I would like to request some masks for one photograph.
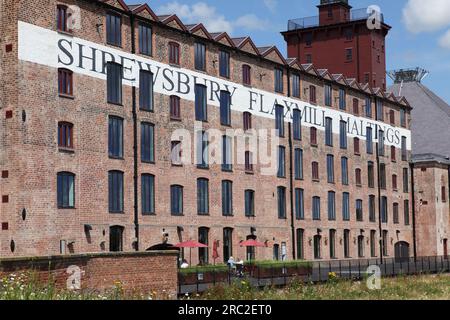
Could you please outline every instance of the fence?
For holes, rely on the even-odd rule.
[[[303,262],[297,262],[275,263],[272,265],[256,266],[254,265],[245,267],[242,273],[238,272],[234,269],[223,267],[214,267],[191,269],[188,272],[179,270],[178,277],[178,290],[179,294],[193,293],[200,293],[217,284],[230,284],[236,280],[240,279],[244,279],[254,287],[279,286],[285,286],[294,281],[322,282],[329,280],[329,273],[335,273],[337,277],[345,279],[354,280],[363,279],[368,273],[368,268],[373,265],[380,267],[381,277],[394,277],[402,275],[434,274],[450,272],[450,256],[431,256],[429,257],[407,258],[398,259],[394,258],[372,259],[344,260],[316,261],[307,263]]]

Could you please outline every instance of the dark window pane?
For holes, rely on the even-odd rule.
[[[233,214],[233,210],[232,189],[232,182],[230,181],[222,181],[222,212],[223,216],[232,216]]]
[[[121,46],[121,16],[116,14],[108,13],[107,16],[106,23],[107,43],[113,45],[117,46]]]
[[[140,70],[139,90],[140,96],[139,94],[140,108],[142,110],[149,111],[153,111],[153,75],[150,71]]]
[[[198,214],[201,215],[205,215],[209,214],[209,181],[206,179],[198,179],[197,182],[197,200]]]
[[[154,125],[149,123],[141,123],[141,161],[146,162],[154,162],[155,160],[154,137]]]
[[[116,117],[111,116],[109,119],[109,128],[108,132],[109,132],[108,136],[109,142],[109,156],[113,158],[123,158],[123,119]]]
[[[146,215],[147,214],[154,214],[155,212],[155,193],[154,176],[152,175],[148,175],[144,174],[141,178],[141,188],[142,188],[141,192],[142,210],[142,214]]]
[[[231,124],[231,97],[229,92],[225,91],[221,91],[220,94],[220,114],[221,124],[223,125],[230,126]]]
[[[109,62],[107,64],[107,99],[108,103],[121,104],[122,102],[122,77],[123,75],[122,70],[122,66],[118,64]]]
[[[196,70],[205,71],[206,67],[206,46],[203,44],[199,43],[195,43],[195,68]]]
[[[66,172],[62,172],[57,174],[57,202],[58,208],[75,208],[75,175],[71,173]]]
[[[143,54],[148,55],[152,55],[152,29],[149,25],[139,24],[139,45],[140,53]]]
[[[294,109],[293,114],[293,138],[296,140],[301,140],[302,138],[301,116],[301,111],[297,109]]]
[[[109,174],[109,213],[121,213],[124,211],[123,200],[123,172],[117,171],[110,171]]]
[[[195,87],[195,108],[196,120],[199,121],[207,121],[207,96],[206,87],[202,85],[197,84]]]
[[[276,105],[275,113],[275,129],[278,130],[278,136],[280,137],[284,137],[284,107],[280,105]]]
[[[171,214],[174,215],[183,215],[183,186],[174,185],[170,187],[171,197]]]
[[[228,52],[224,51],[220,51],[219,56],[219,62],[220,76],[227,78],[229,78],[230,74],[230,55]]]
[[[282,187],[278,187],[277,189],[278,201],[278,218],[281,219],[286,219],[286,188]]]

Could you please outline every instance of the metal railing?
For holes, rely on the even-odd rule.
[[[209,288],[219,284],[230,284],[237,280],[245,280],[252,286],[256,287],[279,286],[286,286],[294,281],[315,282],[329,281],[331,274],[341,279],[358,280],[368,276],[369,267],[376,266],[378,267],[382,277],[394,277],[406,275],[450,273],[450,256],[428,256],[430,257],[406,258],[383,258],[383,262],[379,258],[369,259],[314,261],[308,264],[304,262],[294,263],[290,262],[261,266],[254,265],[246,266],[242,273],[232,268],[216,267],[210,267],[206,272],[202,267],[188,273],[181,271],[178,274],[178,294],[195,293],[200,293],[205,291]]]
[[[296,19],[292,19],[288,21],[288,31],[302,29],[319,26],[320,24],[319,16],[312,16],[308,17]],[[363,8],[350,11],[350,17],[345,21],[347,22],[354,21],[365,20],[372,16],[373,12],[369,11],[368,8]],[[380,19],[384,24],[384,15],[380,13]]]

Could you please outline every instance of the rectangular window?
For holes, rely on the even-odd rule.
[[[73,149],[73,125],[70,123],[65,122],[62,122],[58,123],[58,146],[61,148]]]
[[[395,224],[399,224],[399,205],[398,203],[394,203],[393,206],[393,223]]]
[[[313,162],[312,165],[312,177],[313,181],[317,181],[321,180],[319,178],[319,163],[317,162]]]
[[[312,212],[313,220],[319,220],[321,219],[320,208],[320,197],[313,197],[312,206]]]
[[[122,104],[122,84],[123,70],[121,65],[111,62],[107,62],[107,99],[108,103],[117,104]]]
[[[366,148],[367,154],[373,154],[373,136],[372,129],[371,127],[367,127],[366,130]]]
[[[386,190],[386,165],[383,163],[382,162],[379,166],[380,173],[379,171],[380,179],[380,187],[381,189]]]
[[[245,216],[248,217],[254,217],[255,215],[255,192],[252,190],[245,190]]]
[[[395,126],[395,112],[394,110],[390,110],[389,113],[390,124],[394,126]]]
[[[286,188],[284,187],[277,187],[278,203],[278,218],[281,219],[286,219]]]
[[[441,188],[441,196],[442,202],[446,202],[446,197],[447,199],[446,194],[446,188],[447,187],[443,186]]]
[[[356,200],[356,217],[357,221],[362,222],[363,220],[363,201],[361,200]]]
[[[243,65],[242,69],[243,73],[243,84],[249,86],[251,85],[251,67],[248,65]]]
[[[384,156],[385,154],[385,138],[384,131],[380,130],[379,129],[378,136],[378,152],[379,156]]]
[[[297,259],[300,260],[304,260],[304,230],[302,229],[297,229],[296,236],[297,234]]]
[[[310,32],[306,33],[304,35],[305,42],[305,46],[311,46],[312,44],[313,38],[313,34]]]
[[[141,123],[141,161],[143,162],[150,163],[154,163],[155,161],[154,135],[154,125],[149,123]]]
[[[369,221],[372,222],[376,222],[376,218],[375,201],[375,197],[374,195],[370,195],[369,198]]]
[[[327,182],[330,183],[334,183],[334,156],[332,155],[327,155]]]
[[[195,69],[201,71],[206,71],[206,47],[204,44],[200,43],[195,43],[194,49],[195,53]]]
[[[325,100],[325,105],[331,107],[332,105],[332,86],[328,84],[325,84],[324,88]]]
[[[336,257],[336,230],[332,229],[329,231],[329,235],[330,251],[330,257],[331,259],[335,259]]]
[[[404,222],[405,226],[409,226],[410,225],[410,221],[409,206],[409,200],[404,200]]]
[[[205,86],[197,84],[195,86],[195,111],[196,121],[207,121],[207,90],[206,86]]]
[[[253,173],[253,164],[252,153],[250,151],[246,151],[245,154],[245,171],[248,173]]]
[[[388,205],[387,198],[388,197],[384,196],[382,197],[381,198],[381,209],[380,207],[381,215],[381,222],[384,223],[388,223]]]
[[[139,26],[139,47],[140,53],[149,56],[153,55],[152,54],[152,28],[148,25],[140,23]]]
[[[230,181],[222,181],[222,215],[225,216],[232,216],[233,214],[233,207],[232,186],[232,182]]]
[[[67,7],[63,5],[57,5],[57,30],[59,31],[68,32],[70,31],[68,27],[68,20]]]
[[[343,149],[347,149],[347,122],[343,121],[340,121],[340,148]]]
[[[182,166],[182,145],[181,141],[172,141],[171,144],[171,159],[172,165],[177,166]]]
[[[208,179],[201,178],[197,180],[197,210],[199,215],[208,215],[209,213],[209,183]]]
[[[58,208],[66,209],[70,209],[75,207],[75,184],[74,186],[75,179],[75,175],[67,172],[57,173],[57,202]]]
[[[141,190],[142,214],[145,215],[150,215],[155,214],[155,185],[154,176],[152,175],[145,174],[141,176]]]
[[[279,93],[283,93],[284,89],[283,82],[283,70],[281,69],[275,68],[275,92]]]
[[[350,221],[350,194],[346,192],[344,192],[343,195],[342,208],[343,220],[346,221]]]
[[[171,214],[175,216],[179,216],[183,215],[183,187],[178,185],[173,185],[170,187],[171,199]]]
[[[310,130],[310,141],[311,145],[316,146],[317,146],[317,128],[313,127],[311,127]]]
[[[140,109],[142,110],[149,111],[153,111],[153,75],[151,72],[144,70],[140,70],[139,81],[139,95]]]
[[[115,171],[110,171],[109,174],[109,213],[124,213],[123,196],[123,172]]]
[[[366,117],[371,118],[372,118],[372,101],[370,97],[366,97],[365,102],[365,113]]]
[[[171,119],[176,120],[181,120],[181,115],[180,98],[177,96],[171,96],[170,99],[170,115]]]
[[[310,103],[315,104],[316,104],[317,100],[316,99],[316,87],[312,85],[311,84],[309,88],[310,94]]]
[[[232,143],[233,141],[231,137],[225,135],[223,136],[222,137],[222,171],[232,171]]]
[[[73,96],[73,72],[67,69],[59,68],[58,71],[58,90],[60,95],[71,96]]]
[[[353,113],[358,116],[359,114],[359,100],[355,98],[353,100]]]
[[[339,109],[342,110],[346,110],[346,93],[345,89],[341,89],[343,88],[339,89]]]
[[[352,140],[354,140],[354,154],[356,155],[360,155],[360,139],[356,137]]]
[[[230,56],[229,52],[223,51],[221,50],[219,53],[219,66],[220,76],[222,77],[229,78],[230,76]]]
[[[408,160],[407,145],[407,138],[403,136],[402,135],[401,142],[401,149],[402,157],[402,161],[406,161]]]
[[[174,42],[170,42],[169,45],[169,64],[176,65],[180,65],[180,46],[179,44]]]
[[[326,119],[325,117],[325,144],[328,146],[333,146],[333,133],[332,122],[332,118],[327,117]]]
[[[336,209],[335,196],[335,192],[331,191],[329,191],[328,194],[328,217],[329,221],[335,221],[336,219]]]
[[[369,188],[374,188],[375,185],[374,180],[374,163],[372,162],[368,162],[368,184]]]
[[[292,93],[293,97],[300,98],[300,76],[297,74],[293,74],[292,77]]]
[[[406,127],[406,113],[404,109],[400,109],[400,123],[402,127]]]
[[[409,191],[409,177],[408,168],[404,168],[403,171],[403,191],[404,193],[408,193]]]
[[[122,16],[111,13],[107,13],[106,23],[107,43],[111,45],[117,46],[121,46],[121,17]]]
[[[278,136],[280,137],[284,137],[284,107],[280,105],[276,105],[275,116],[275,129],[278,130]]]
[[[220,114],[221,124],[226,126],[230,126],[231,124],[231,96],[229,92],[225,91],[220,91]]]
[[[205,169],[209,168],[209,157],[208,144],[209,140],[208,135],[206,132],[202,131],[198,131],[196,134],[196,163],[198,168]]]
[[[353,49],[351,48],[347,48],[346,50],[345,48],[346,60],[348,62],[349,62],[353,60]]]
[[[244,131],[248,131],[248,130],[252,129],[252,114],[249,112],[244,112],[243,115],[243,123]]]
[[[306,59],[305,59],[307,64],[311,64],[312,62],[312,54],[306,54]]]
[[[123,158],[123,119],[117,117],[109,116],[108,137],[108,147],[109,157],[114,158]]]
[[[293,112],[293,136],[294,140],[296,140],[300,141],[302,138],[301,116],[301,111],[298,109],[294,109]]]
[[[382,100],[380,99],[376,99],[376,120],[382,121],[384,120],[383,105]]]
[[[299,220],[304,220],[305,216],[304,215],[304,190],[302,189],[295,189],[295,205],[296,219]]]
[[[303,150],[298,148],[294,150],[294,163],[295,179],[298,180],[302,180],[303,178]]]
[[[388,231],[384,230],[382,232],[382,242],[383,250],[382,248],[383,256],[388,256]]]
[[[397,191],[398,189],[397,179],[397,175],[393,175],[392,178],[392,187],[394,191]]]
[[[355,175],[356,185],[358,186],[362,186],[362,182],[361,169],[359,169],[359,168],[355,170]]]
[[[286,174],[285,169],[285,153],[286,151],[284,146],[279,146],[278,149],[278,166],[277,177],[280,178],[285,178]]]
[[[396,150],[395,146],[391,146],[391,160],[392,162],[396,162]]]
[[[344,157],[342,157],[341,160],[341,165],[342,183],[344,185],[349,185],[349,181],[348,166],[348,158]]]

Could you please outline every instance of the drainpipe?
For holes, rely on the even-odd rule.
[[[293,186],[293,153],[292,130],[292,126],[290,120],[288,123],[288,133],[289,155],[289,193],[290,199],[291,217],[291,222],[292,256],[293,260],[297,259],[296,258],[295,237],[295,223],[294,216],[295,218],[294,209]],[[288,97],[291,97],[291,90],[290,71],[287,67],[288,90],[288,94],[287,92]]]
[[[384,259],[383,252],[384,247],[383,238],[382,222],[381,215],[381,187],[380,166],[379,145],[379,135],[378,126],[376,126],[376,130],[377,130],[376,134],[378,138],[378,142],[376,144],[376,151],[377,173],[377,180],[378,198],[379,220],[379,229],[380,239],[379,243],[380,251],[380,257],[381,265],[383,262],[383,257]]]
[[[411,192],[412,192],[411,196],[412,204],[411,202],[412,210],[412,215],[413,235],[413,243],[414,258],[415,262],[417,258],[417,254],[416,233],[416,220],[415,199],[415,189],[414,168],[414,163],[410,162],[411,182]]]
[[[135,250],[139,252],[139,221],[138,198],[138,155],[137,134],[137,130],[138,126],[137,121],[136,91],[136,87],[134,84],[132,87],[132,102],[133,124],[133,150],[134,156],[134,175],[133,179],[134,185],[133,189],[134,195],[134,214],[135,236],[136,241],[135,244]],[[132,54],[136,54],[135,33],[135,18],[134,14],[130,13],[131,34],[131,38]]]

